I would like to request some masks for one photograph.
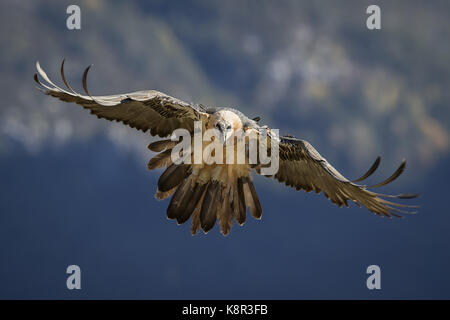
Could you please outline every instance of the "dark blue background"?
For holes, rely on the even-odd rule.
[[[2,275],[0,298],[73,298],[232,299],[377,298],[448,298],[450,257],[448,240],[450,218],[443,202],[449,190],[446,180],[449,173],[446,159],[415,189],[423,194],[420,214],[402,219],[383,219],[356,207],[339,210],[321,196],[296,192],[283,187],[257,186],[263,206],[263,218],[260,222],[250,218],[242,228],[235,225],[228,237],[223,237],[215,227],[208,235],[190,236],[188,224],[177,227],[176,223],[165,218],[166,201],[157,201],[153,197],[157,176],[146,171],[144,162],[140,167],[131,156],[125,156],[106,140],[99,138],[89,143],[75,144],[61,150],[49,149],[32,158],[17,148],[15,156],[0,159],[0,175],[7,183],[0,188]],[[71,264],[80,265],[82,272],[82,291],[67,291],[65,268]],[[369,291],[366,287],[366,267],[372,264],[380,265],[382,274],[380,291]]]
[[[371,32],[365,26],[365,9],[372,1],[158,1],[79,1],[82,12],[82,31],[68,31],[65,27],[67,1],[22,1],[4,0],[0,6],[1,73],[0,134],[0,298],[116,299],[389,299],[450,299],[450,230],[449,193],[450,86],[449,4],[445,1],[374,1],[382,7],[382,30]],[[355,179],[380,153],[384,160],[373,182],[378,182],[393,172],[403,156],[409,160],[404,176],[380,191],[385,193],[418,192],[422,197],[409,202],[422,205],[418,214],[399,219],[379,218],[363,208],[338,208],[321,195],[298,192],[261,176],[254,179],[264,212],[261,222],[249,217],[243,227],[234,225],[229,236],[223,238],[217,227],[207,234],[190,235],[190,223],[180,226],[166,218],[167,200],[159,201],[154,198],[159,173],[147,171],[145,159],[154,155],[144,147],[152,138],[93,117],[79,107],[55,101],[35,90],[32,80],[35,60],[40,60],[51,77],[56,79],[61,58],[67,57],[67,75],[74,87],[79,88],[82,67],[95,62],[95,70],[88,80],[94,94],[107,94],[154,88],[188,101],[237,106],[251,117],[261,116],[264,123],[310,141],[342,174]],[[66,289],[66,267],[73,264],[81,266],[81,290]],[[381,290],[366,289],[366,268],[373,264],[381,266]]]

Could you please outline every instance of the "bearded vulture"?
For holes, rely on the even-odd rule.
[[[254,218],[261,219],[262,209],[251,176],[252,169],[260,175],[261,166],[248,163],[240,164],[178,164],[172,161],[171,153],[177,142],[167,139],[175,129],[184,128],[192,134],[194,130],[194,121],[201,121],[203,128],[217,128],[227,139],[229,131],[241,130],[245,132],[252,131],[258,134],[267,127],[258,125],[259,118],[250,119],[239,111],[231,108],[208,107],[188,103],[154,90],[103,96],[91,96],[87,88],[86,79],[90,66],[83,72],[82,83],[86,95],[82,95],[74,91],[65,79],[63,59],[60,71],[62,80],[67,89],[63,89],[52,82],[37,62],[36,67],[40,76],[45,82],[40,81],[36,73],[34,79],[44,93],[66,102],[73,102],[82,106],[98,117],[113,121],[117,121],[144,132],[149,131],[151,135],[166,139],[151,143],[148,147],[151,151],[160,152],[148,162],[148,169],[166,168],[160,177],[157,186],[156,199],[171,198],[167,211],[167,218],[176,220],[178,224],[182,224],[192,217],[191,233],[195,234],[201,229],[206,233],[213,228],[217,219],[222,235],[228,235],[234,219],[241,227],[246,220],[247,208]],[[406,194],[390,195],[373,192],[367,189],[383,186],[393,181],[404,171],[406,162],[404,159],[397,170],[388,178],[382,182],[368,187],[357,183],[367,178],[379,167],[380,156],[360,179],[350,181],[343,176],[320,155],[309,142],[288,135],[278,137],[279,147],[279,168],[277,173],[270,176],[285,184],[298,190],[321,192],[336,205],[348,207],[349,200],[359,206],[363,205],[370,211],[380,216],[391,217],[400,217],[399,213],[415,213],[403,208],[417,207],[389,201],[385,198],[409,199],[417,197],[417,194]]]

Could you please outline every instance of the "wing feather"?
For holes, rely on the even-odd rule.
[[[154,90],[140,91],[130,93],[104,96],[92,96],[88,90],[87,81],[87,76],[91,66],[85,69],[82,78],[82,85],[86,95],[82,95],[76,92],[72,88],[68,83],[64,71],[64,65],[65,61],[63,60],[60,70],[62,80],[68,91],[53,83],[37,61],[36,66],[38,74],[34,75],[34,79],[40,87],[46,94],[66,102],[73,102],[82,106],[98,117],[109,120],[121,122],[131,127],[145,132],[149,130],[152,135],[156,135],[162,137],[166,137],[171,134],[175,129],[183,128],[193,132],[194,125],[194,121],[199,120],[204,120],[209,116],[200,107],[190,104],[160,92]],[[38,73],[44,81],[44,82],[39,81]]]
[[[407,194],[391,195],[381,194],[368,190],[368,187],[356,184],[355,182],[361,181],[369,177],[378,168],[381,158],[378,157],[368,171],[360,178],[352,182],[347,179],[332,166],[320,154],[311,144],[306,141],[294,138],[293,136],[280,137],[279,150],[279,169],[274,178],[283,183],[298,190],[302,189],[308,192],[313,191],[317,193],[323,192],[325,196],[338,206],[344,205],[348,208],[348,201],[352,201],[359,206],[362,205],[375,214],[388,217],[394,216],[399,217],[398,213],[416,213],[411,211],[401,210],[397,208],[413,208],[417,207],[392,202],[382,199],[382,197],[388,198],[409,199],[417,197],[417,194]],[[404,170],[407,162],[404,159],[398,169],[388,178],[382,182],[371,187],[379,187],[387,184],[398,178]]]

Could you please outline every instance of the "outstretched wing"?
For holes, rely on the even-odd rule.
[[[344,205],[348,207],[348,200],[352,201],[358,205],[362,205],[377,215],[401,217],[396,213],[415,213],[409,211],[398,209],[417,207],[391,202],[383,198],[394,198],[405,199],[414,198],[418,196],[417,194],[410,194],[388,195],[373,192],[367,189],[383,186],[395,180],[405,169],[406,162],[404,159],[394,174],[384,181],[375,185],[368,187],[360,185],[355,183],[363,180],[370,176],[377,168],[380,162],[380,157],[378,157],[370,169],[360,178],[353,181],[350,181],[343,176],[332,166],[319,153],[311,144],[306,141],[287,136],[285,137],[280,137],[279,150],[279,169],[274,177],[279,181],[284,183],[288,186],[294,187],[298,190],[302,189],[308,192],[313,191],[317,193],[323,192],[325,196],[340,207]]]
[[[82,95],[74,91],[67,82],[64,72],[64,59],[61,65],[61,76],[67,90],[62,89],[53,83],[39,65],[39,62],[36,63],[37,70],[40,76],[44,79],[46,83],[42,83],[39,79],[37,74],[34,75],[34,80],[38,83],[45,94],[55,97],[63,101],[76,103],[88,109],[99,118],[102,118],[113,121],[118,121],[137,129],[146,132],[148,129],[152,135],[157,135],[161,137],[165,137],[171,134],[176,128],[184,128],[193,133],[194,121],[199,120],[208,115],[200,107],[192,105],[157,91],[153,90],[141,91],[131,93],[103,96],[91,96],[88,91],[86,80],[90,66],[84,71],[82,81],[86,95]]]

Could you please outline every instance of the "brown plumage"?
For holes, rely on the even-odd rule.
[[[280,144],[280,166],[275,178],[289,186],[294,187],[298,190],[302,189],[308,192],[313,191],[317,193],[323,192],[326,197],[339,206],[344,205],[348,207],[348,199],[357,204],[362,204],[375,214],[389,217],[394,216],[399,217],[398,213],[415,213],[397,209],[400,208],[415,208],[418,206],[412,206],[390,202],[382,198],[389,198],[408,199],[417,197],[417,194],[386,195],[373,192],[367,189],[367,187],[355,184],[344,177],[333,167],[306,141],[290,137],[282,137]],[[405,169],[406,162],[404,159],[397,170],[388,178],[382,182],[370,187],[372,188],[380,187],[387,184],[398,178]],[[375,171],[379,164],[380,160],[379,156],[368,172],[355,181],[362,181],[369,177]]]
[[[148,149],[158,153],[148,162],[148,169],[165,168],[158,181],[158,189],[155,196],[159,199],[171,198],[167,211],[167,218],[176,220],[179,225],[192,218],[191,233],[195,234],[201,229],[206,233],[212,229],[217,220],[221,231],[225,235],[229,233],[234,220],[240,225],[246,222],[247,209],[254,218],[260,219],[262,215],[262,208],[251,178],[251,171],[255,170],[258,174],[264,165],[260,163],[254,164],[174,164],[171,158],[172,150],[178,142],[167,139],[150,143]],[[67,90],[60,88],[51,81],[37,62],[36,66],[40,76],[46,83],[41,82],[37,74],[33,77],[44,93],[63,101],[76,103],[82,106],[98,117],[113,121],[119,121],[133,128],[161,137],[167,137],[176,129],[182,128],[194,133],[194,121],[201,121],[203,129],[217,128],[225,142],[237,130],[259,134],[267,127],[258,126],[259,116],[251,120],[237,110],[229,108],[218,108],[193,105],[154,90],[141,91],[125,94],[102,96],[91,96],[87,87],[87,77],[90,66],[83,72],[82,85],[86,95],[77,94],[66,80],[63,61],[60,71],[62,80]],[[358,205],[362,205],[375,214],[389,217],[394,216],[399,217],[399,213],[413,213],[403,209],[415,207],[386,200],[386,198],[405,199],[416,198],[416,194],[385,195],[368,190],[386,185],[398,178],[405,170],[406,160],[402,162],[396,171],[387,179],[369,187],[357,184],[371,176],[379,166],[381,158],[379,156],[366,173],[357,179],[350,181],[344,177],[306,141],[298,139],[290,135],[279,138],[279,171],[272,177],[298,190],[321,192],[329,199],[340,207],[351,201]],[[269,135],[269,145],[278,141]],[[202,145],[203,150],[209,143]]]
[[[160,177],[158,181],[158,191],[166,192],[176,187],[184,180],[190,175],[191,167],[188,165],[181,165],[171,164],[163,173]]]

